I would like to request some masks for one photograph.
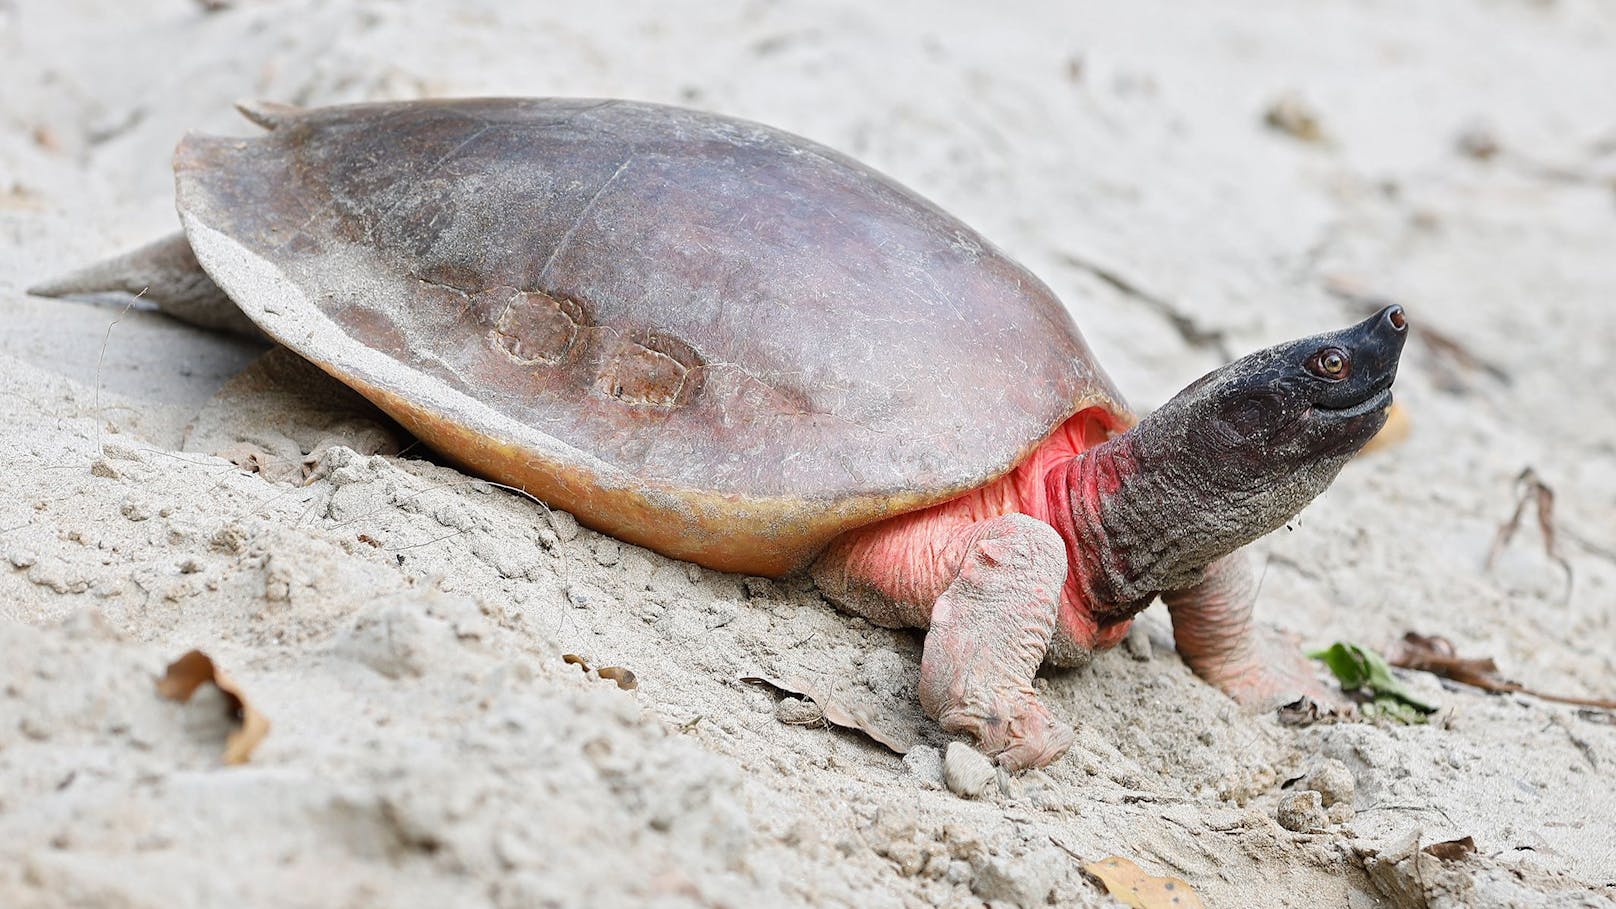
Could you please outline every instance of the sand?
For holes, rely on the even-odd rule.
[[[168,155],[184,130],[250,135],[230,103],[248,97],[302,104],[469,94],[617,96],[698,106],[766,121],[856,155],[938,201],[1030,266],[1057,290],[1134,406],[1146,411],[1231,354],[1361,319],[1364,295],[1403,302],[1416,328],[1397,387],[1413,430],[1403,443],[1350,464],[1330,493],[1254,549],[1265,570],[1258,619],[1315,645],[1345,638],[1384,648],[1410,629],[1444,636],[1531,686],[1569,694],[1616,696],[1616,404],[1606,372],[1616,340],[1616,117],[1616,12],[1601,2],[1018,4],[1015,15],[959,4],[638,3],[621,5],[240,0],[212,13],[191,0],[0,1],[0,611],[0,906],[1113,906],[1078,864],[1114,853],[1187,881],[1213,906],[1616,906],[1616,728],[1609,714],[1405,677],[1443,709],[1426,726],[1294,725],[1243,712],[1185,670],[1158,607],[1129,642],[1082,671],[1047,673],[1045,698],[1080,730],[1069,757],[962,799],[943,785],[944,736],[913,706],[920,642],[837,613],[804,581],[747,579],[691,567],[580,529],[576,521],[441,465],[363,408],[275,361],[232,383],[264,348],[196,330],[134,305],[32,299],[24,287],[175,229]],[[157,698],[154,678],[192,647],[210,653],[273,724],[248,764],[223,766],[224,705],[212,688],[187,705]],[[813,712],[744,676],[791,679],[917,740],[903,758],[858,733],[807,722]],[[1485,558],[1527,466],[1554,488],[1559,566],[1531,518],[1488,569]],[[632,691],[562,661],[564,653],[636,673]],[[1418,850],[1467,835],[1476,852],[1448,862]]]

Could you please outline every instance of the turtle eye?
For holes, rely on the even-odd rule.
[[[1351,365],[1349,356],[1346,351],[1335,347],[1329,347],[1318,352],[1307,363],[1308,370],[1318,376],[1334,381],[1344,379],[1349,375]]]

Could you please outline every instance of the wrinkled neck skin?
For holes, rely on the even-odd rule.
[[[1208,565],[1286,523],[1330,484],[1347,460],[1382,427],[1407,329],[1402,308],[1392,304],[1354,326],[1259,350],[1202,377],[1132,429],[1078,455],[1046,474],[1046,495],[1053,521],[1066,539],[1070,565],[1067,595],[1079,601],[1102,627],[1132,616],[1156,595],[1197,585]]]
[[[1284,524],[1331,482],[1349,456],[1324,457],[1298,466],[1231,458],[1207,440],[1196,438],[1209,425],[1194,408],[1175,399],[1131,430],[1077,456],[1048,474],[1050,501],[1064,504],[1056,514],[1057,527],[1067,542],[1072,573],[1068,579],[1102,625],[1131,618],[1160,593],[1196,585],[1207,565]]]

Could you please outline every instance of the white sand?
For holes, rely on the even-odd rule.
[[[1397,388],[1415,426],[1408,443],[1350,466],[1327,497],[1257,549],[1267,564],[1259,619],[1320,643],[1344,637],[1383,647],[1409,629],[1442,634],[1529,684],[1560,692],[1616,696],[1616,409],[1608,367],[1616,341],[1616,11],[1600,0],[1395,3],[1023,4],[1016,18],[954,4],[645,3],[535,12],[507,2],[243,2],[214,15],[189,0],[0,0],[0,583],[0,906],[390,906],[1109,905],[1060,846],[1091,860],[1114,852],[1189,881],[1215,906],[1616,906],[1616,730],[1607,714],[1408,681],[1445,708],[1430,727],[1281,726],[1270,716],[1243,716],[1173,656],[1163,615],[1145,616],[1151,648],[1107,653],[1085,672],[1049,675],[1047,699],[1081,731],[1067,759],[971,802],[940,788],[942,737],[913,707],[918,641],[847,619],[800,582],[762,583],[695,569],[577,529],[575,522],[428,461],[326,449],[310,485],[270,482],[208,453],[223,432],[290,459],[330,436],[358,448],[373,436],[350,418],[286,398],[291,423],[234,396],[207,403],[259,350],[139,311],[27,298],[27,284],[174,229],[167,156],[184,129],[250,133],[229,103],[250,96],[305,104],[469,93],[619,96],[708,107],[786,127],[870,161],[973,223],[1057,288],[1116,380],[1146,409],[1233,352],[1355,321],[1361,312],[1325,289],[1342,282],[1404,302],[1415,325],[1446,331],[1498,375],[1414,339]],[[217,705],[158,701],[151,679],[189,647],[203,647],[229,669],[275,726],[248,766],[221,768]],[[920,731],[926,744],[904,760],[852,733],[780,723],[773,693],[737,681],[748,673],[799,674]],[[1557,490],[1558,541],[1576,576],[1571,594],[1529,525],[1489,573],[1481,566],[1519,471],[1530,464]],[[1331,758],[1355,777],[1354,817],[1320,833],[1292,833],[1274,821],[1283,785]],[[1290,94],[1315,111],[1327,142],[1304,143],[1263,126],[1264,109]],[[633,668],[642,685],[627,693],[562,663],[563,652]],[[1469,834],[1479,851],[1459,864],[1408,858],[1414,847]],[[1460,153],[1459,136],[1490,129],[1502,151],[1487,162]],[[1094,275],[1096,265],[1144,291],[1127,295]],[[190,449],[184,428],[208,407]]]

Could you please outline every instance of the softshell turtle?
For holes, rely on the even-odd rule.
[[[1130,412],[1051,290],[973,230],[893,180],[820,145],[762,125],[696,111],[623,101],[470,99],[299,109],[265,104],[242,108],[267,134],[247,139],[187,135],[174,156],[182,234],[39,289],[50,296],[125,288],[193,322],[255,327],[360,392],[449,460],[561,506],[598,531],[712,568],[771,576],[806,569],[829,599],[884,626],[927,627],[920,683],[921,705],[948,730],[968,732],[1006,768],[1043,765],[1065,752],[1073,733],[1038,701],[1031,681],[1042,662],[1073,666],[1122,638],[1132,617],[1159,595],[1169,607],[1179,652],[1196,673],[1248,704],[1323,692],[1299,655],[1260,636],[1250,622],[1256,584],[1238,549],[1293,517],[1382,425],[1407,326],[1395,305],[1352,327],[1260,350],[1201,378],[1143,421]]]

